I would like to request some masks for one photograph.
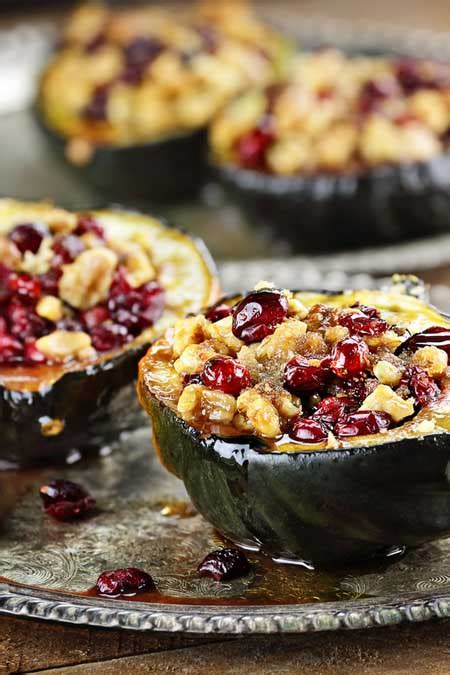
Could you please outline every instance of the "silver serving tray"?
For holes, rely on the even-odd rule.
[[[10,472],[0,477],[0,487],[8,486],[10,512],[0,523],[0,577],[9,581],[0,583],[0,612],[43,619],[113,628],[201,633],[254,633],[299,632],[364,628],[450,617],[450,539],[359,567],[328,571],[314,571],[291,565],[277,565],[261,554],[248,554],[254,567],[249,576],[222,584],[198,576],[195,568],[204,555],[223,544],[211,526],[190,508],[182,483],[164,469],[151,448],[150,429],[144,427],[124,438],[114,452],[73,466],[30,473]],[[58,523],[42,512],[38,495],[38,486],[50,478],[64,476],[79,482],[97,498],[98,511],[89,518],[73,523]],[[102,570],[135,565],[151,572],[161,596],[157,602],[140,602],[139,597],[123,600],[86,596]],[[186,516],[163,515],[166,509],[180,511]]]

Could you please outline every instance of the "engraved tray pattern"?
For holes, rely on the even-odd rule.
[[[45,479],[55,475],[54,470],[4,474],[0,479],[3,494],[10,492],[14,504],[2,524],[0,540],[0,576],[10,581],[0,584],[0,611],[74,623],[148,630],[233,633],[324,630],[369,627],[450,616],[450,539],[409,552],[398,560],[381,561],[366,567],[324,573],[291,566],[277,566],[260,554],[249,554],[254,566],[248,577],[222,584],[196,576],[198,560],[221,543],[213,529],[195,512],[184,518],[162,515],[161,506],[169,501],[187,499],[182,484],[162,467],[151,448],[150,429],[144,428],[126,436],[112,454],[59,470],[56,475],[64,475],[85,485],[97,498],[98,510],[92,517],[75,523],[61,524],[42,514],[36,489]],[[99,573],[105,569],[131,565],[150,570],[162,595],[172,598],[159,604],[83,596],[93,585]],[[237,598],[244,606],[232,604]]]

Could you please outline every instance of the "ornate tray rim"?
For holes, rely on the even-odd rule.
[[[450,593],[437,594],[419,593],[413,597],[409,594],[394,600],[387,598],[378,598],[371,604],[369,600],[331,603],[298,605],[233,607],[212,605],[165,605],[114,600],[91,597],[74,597],[66,593],[42,591],[32,588],[20,588],[12,584],[0,583],[0,613],[74,624],[110,628],[147,631],[218,634],[297,633],[382,627],[404,623],[450,618]]]

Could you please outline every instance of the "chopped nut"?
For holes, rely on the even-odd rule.
[[[339,447],[339,442],[332,432],[330,430],[328,433],[327,445],[327,449],[338,449]]]
[[[244,415],[240,413],[236,413],[233,419],[233,425],[239,430],[245,433],[253,431],[253,427]]]
[[[273,282],[269,282],[264,280],[260,280],[254,287],[255,292],[256,291],[260,290],[271,289],[275,287],[275,286]]]
[[[194,419],[201,409],[201,403],[202,391],[204,388],[202,385],[192,384],[185,387],[185,388],[182,392],[177,405],[177,409],[183,419],[187,421]]]
[[[325,329],[324,338],[327,344],[332,347],[339,342],[349,336],[349,330],[343,326],[338,325],[336,326],[331,326]]]
[[[119,253],[123,261],[127,271],[127,279],[131,286],[135,288],[154,279],[156,275],[156,271],[147,254],[139,244],[135,242],[127,240],[111,240],[108,242],[112,249]]]
[[[302,410],[301,401],[297,406],[294,402],[292,394],[284,390],[278,390],[272,397],[272,402],[278,411],[281,417],[290,418],[294,417],[301,414]]]
[[[44,274],[49,270],[50,264],[54,256],[54,252],[52,248],[53,240],[51,237],[45,237],[42,242],[38,250],[34,255],[31,251],[26,251],[21,262],[21,270],[32,275],[37,275]]]
[[[37,304],[36,309],[36,313],[41,317],[50,321],[55,322],[59,321],[63,315],[63,304],[60,299],[54,296],[49,295],[41,298]]]
[[[288,316],[294,316],[297,318],[302,319],[306,317],[308,313],[308,309],[305,307],[301,301],[291,296],[288,300]]]
[[[196,316],[178,320],[174,325],[173,338],[173,352],[175,356],[180,356],[186,347],[191,344],[197,344],[204,341],[206,336],[205,332],[209,323],[203,315],[198,315]]]
[[[179,373],[186,373],[193,374],[201,371],[205,362],[217,355],[218,353],[227,355],[228,351],[222,343],[215,343],[213,340],[199,344],[192,344],[187,346],[177,360],[173,363],[175,370]]]
[[[430,433],[434,431],[436,426],[436,422],[434,420],[430,419],[431,420],[423,420],[418,424],[416,425],[415,430],[420,433]]]
[[[80,360],[91,358],[97,354],[91,345],[91,339],[89,335],[81,331],[71,331],[57,330],[45,336],[40,338],[36,342],[36,348],[50,360],[62,362],[73,359]]]
[[[412,357],[412,363],[421,367],[425,370],[430,377],[439,377],[445,374],[448,364],[448,357],[446,352],[439,348],[432,346],[427,346],[417,350]]]
[[[256,353],[258,360],[278,358],[287,361],[296,353],[300,338],[305,335],[307,328],[306,324],[296,319],[287,319],[275,329],[274,333],[263,340],[259,346]]]
[[[249,346],[243,346],[239,351],[237,355],[237,360],[241,363],[249,370],[253,382],[258,382],[260,378],[262,370],[261,364],[257,361],[256,355],[257,345],[251,345]]]
[[[201,397],[201,407],[202,415],[213,422],[222,423],[229,423],[232,421],[236,411],[236,400],[232,395],[224,393],[220,391],[212,390],[204,388]]]
[[[15,270],[20,267],[22,257],[20,252],[12,241],[11,241],[6,237],[0,235],[0,259],[2,263],[7,267]]]
[[[402,374],[402,370],[393,364],[385,360],[381,360],[375,365],[373,369],[373,373],[375,376],[382,384],[392,386],[396,386],[399,384]]]
[[[241,393],[237,401],[237,407],[239,412],[244,413],[256,432],[266,437],[273,438],[281,434],[279,415],[274,405],[269,400],[254,389],[249,389]]]
[[[414,414],[414,399],[412,398],[405,400],[398,396],[388,385],[380,384],[376,388],[364,401],[359,410],[374,410],[388,413],[396,423],[401,420]]]
[[[233,355],[238,354],[244,343],[236,337],[234,335],[232,331],[232,316],[228,316],[214,323],[210,323],[207,327],[207,332],[210,337],[223,342],[232,354]]]
[[[59,283],[59,294],[62,300],[79,309],[85,310],[105,300],[111,285],[113,274],[118,262],[117,255],[109,249],[100,247],[94,249],[90,249],[82,252],[72,264],[62,266],[63,273]]]
[[[83,166],[89,163],[94,153],[94,147],[92,143],[86,139],[78,137],[74,137],[68,141],[65,150],[65,155],[68,161],[76,166]]]

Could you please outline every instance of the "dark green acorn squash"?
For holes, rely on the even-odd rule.
[[[36,119],[53,151],[80,177],[109,196],[119,199],[142,199],[149,202],[162,203],[193,197],[200,189],[207,177],[206,146],[206,131],[201,129],[157,139],[151,142],[126,146],[99,145],[92,148],[92,153],[85,163],[75,164],[67,160],[66,151],[67,139],[52,128],[38,102],[35,111]]]
[[[109,235],[115,232],[149,230],[157,252],[157,264],[161,273],[160,283],[172,297],[173,303],[155,324],[134,341],[117,351],[104,354],[94,361],[64,365],[0,366],[0,418],[1,424],[0,465],[26,465],[64,460],[71,450],[100,449],[116,440],[121,432],[135,428],[143,421],[135,393],[135,383],[138,362],[153,338],[159,335],[177,318],[189,312],[195,312],[207,302],[217,297],[218,285],[214,265],[203,243],[174,228],[167,227],[153,217],[131,212],[99,210],[91,213]],[[0,209],[0,232],[7,230],[13,222],[38,222],[54,209],[49,203],[32,204],[3,199]]]
[[[351,174],[319,174],[307,177],[289,177],[277,176],[229,165],[215,166],[217,176],[246,212],[252,224],[266,226],[275,237],[288,242],[295,251],[327,251],[385,244],[443,233],[450,229],[450,155],[444,154],[427,162],[384,167]]]
[[[261,550],[276,559],[324,566],[365,559],[386,553],[394,547],[415,546],[450,535],[450,377],[444,380],[441,397],[400,426],[383,433],[346,439],[335,448],[318,450],[312,445],[299,445],[283,438],[276,442],[253,436],[208,435],[182,420],[171,405],[154,394],[146,384],[147,358],[140,362],[139,391],[142,404],[152,419],[155,446],[164,465],[183,481],[195,507],[222,534],[244,548]],[[402,312],[412,323],[420,310],[427,325],[450,326],[448,319],[415,298],[399,295],[389,297],[378,290],[357,297],[363,303]],[[324,295],[307,293],[299,295],[308,306],[325,299]],[[340,296],[331,296],[338,306]]]

